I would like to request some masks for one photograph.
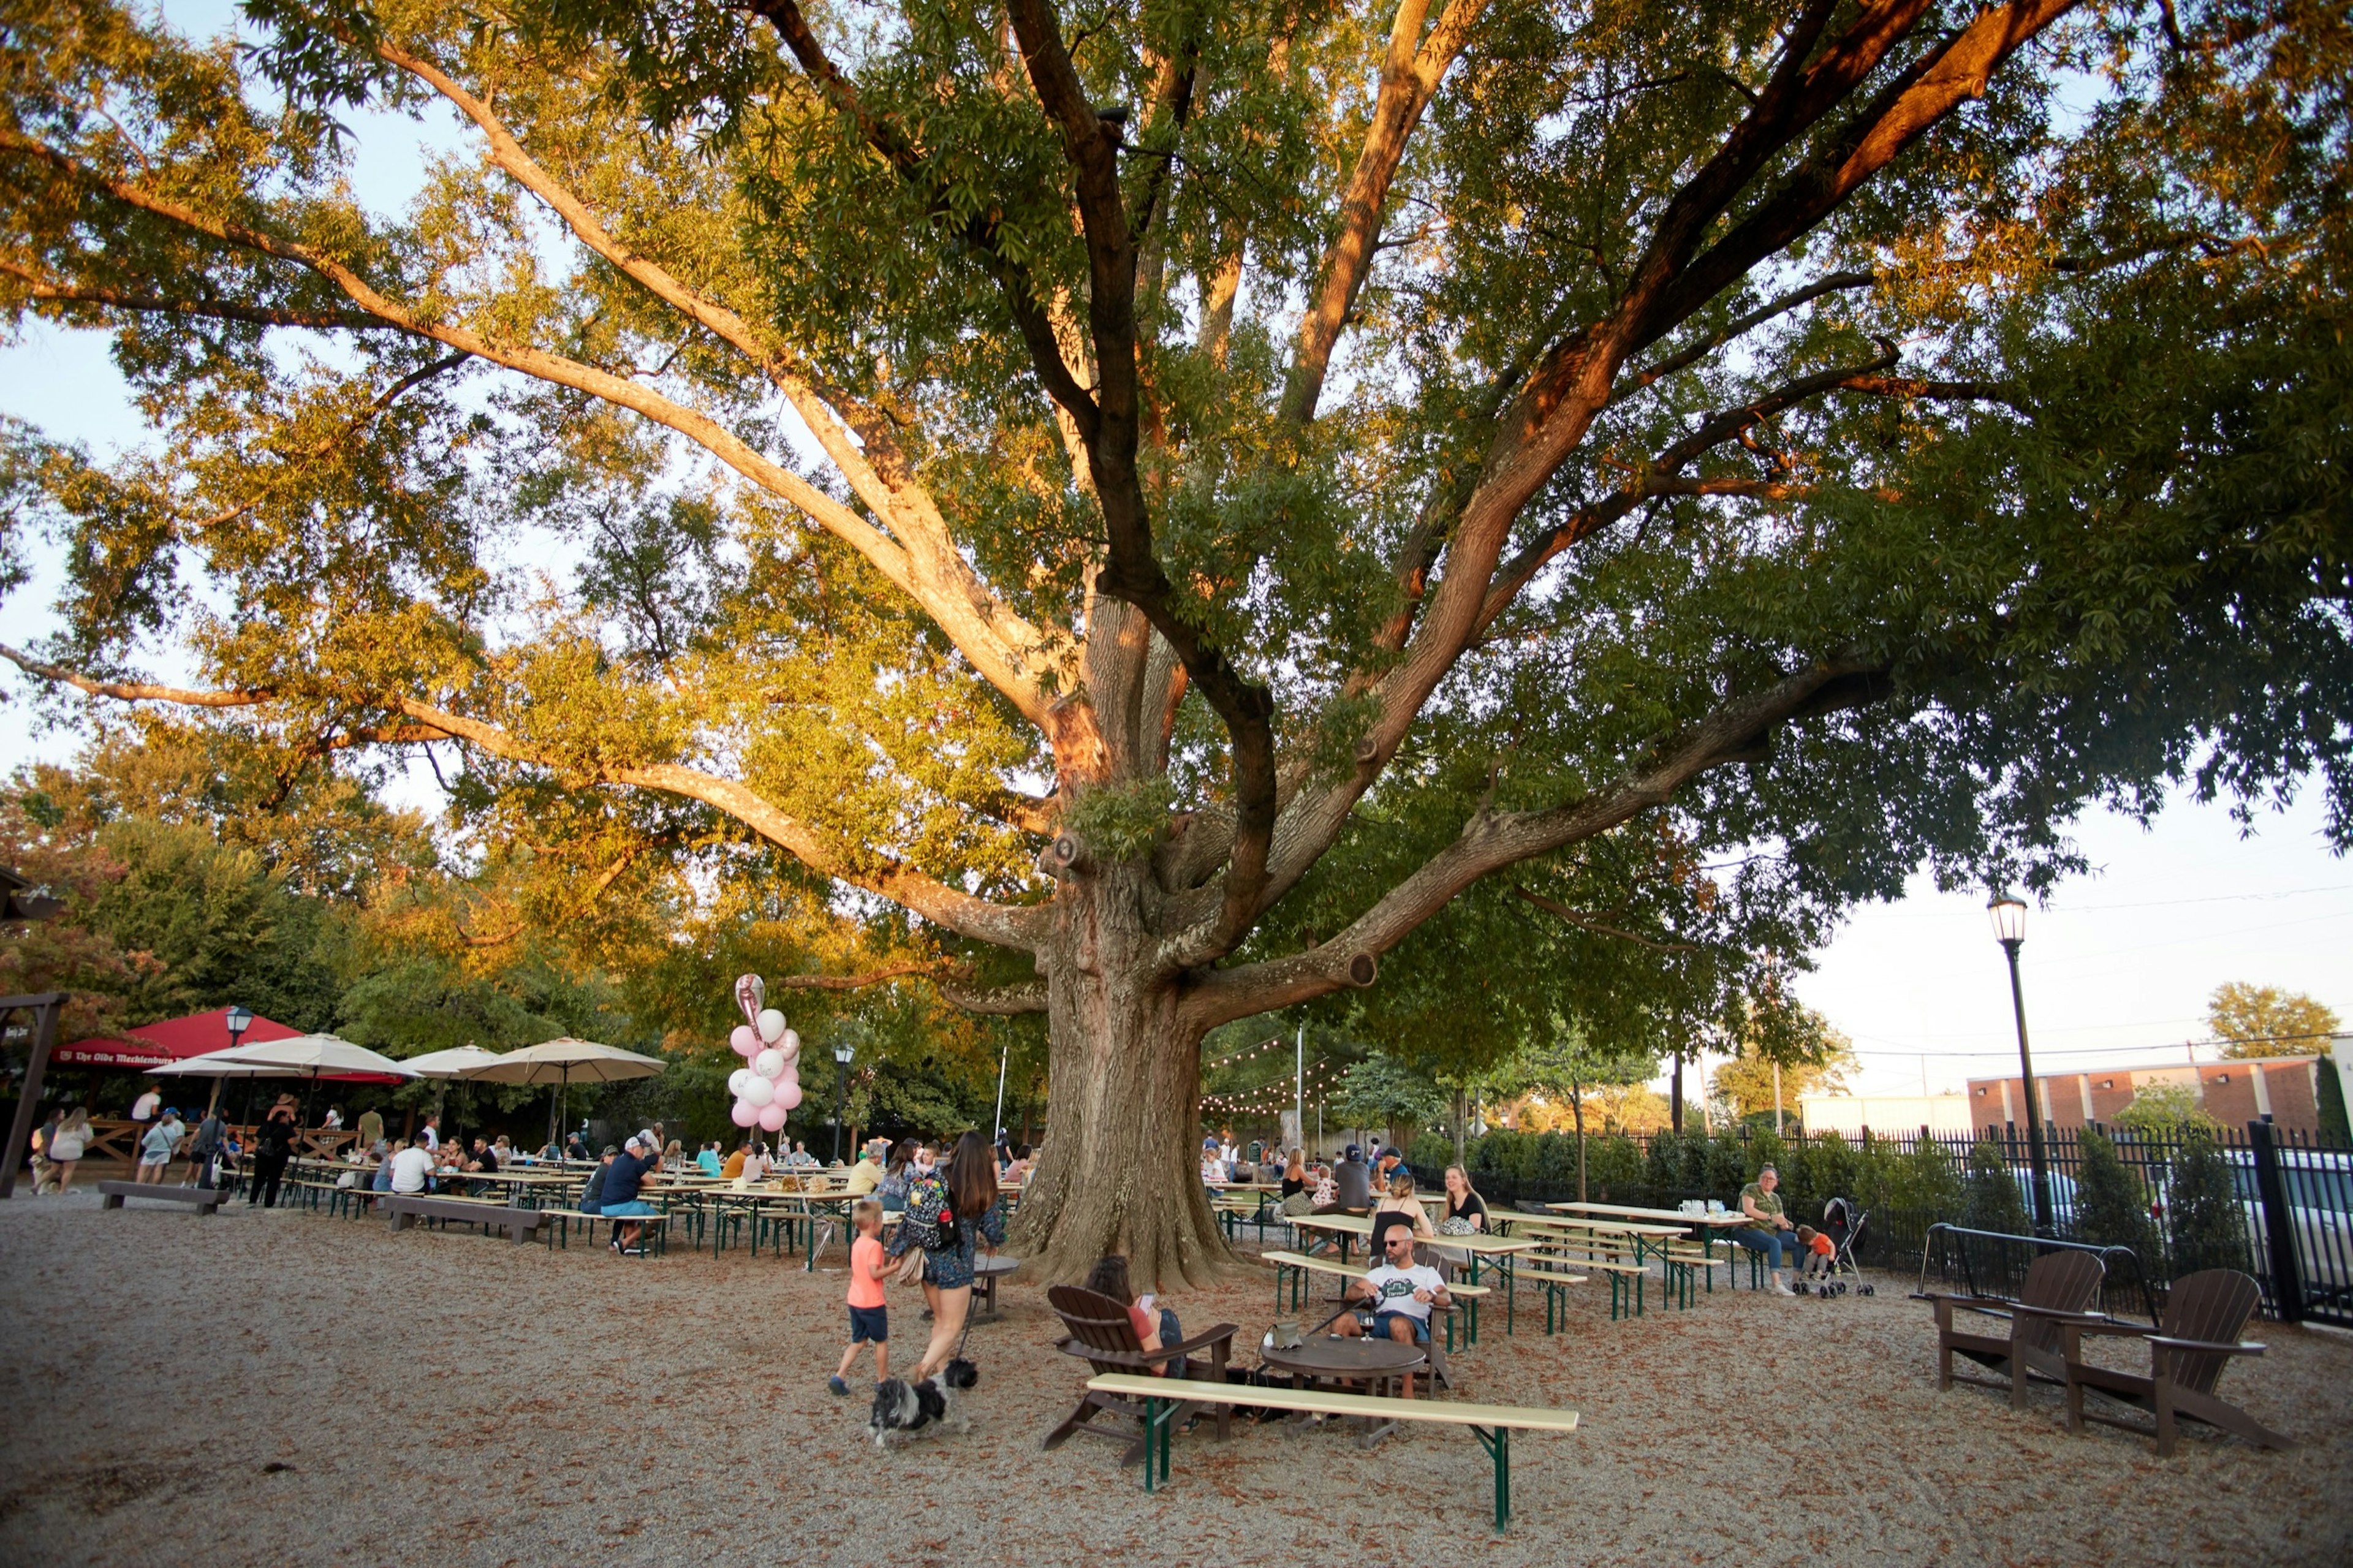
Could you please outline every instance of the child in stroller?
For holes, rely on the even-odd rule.
[[[1807,1247],[1804,1279],[1820,1295],[1844,1294],[1849,1286],[1836,1279],[1841,1274],[1860,1275],[1856,1252],[1869,1218],[1850,1198],[1833,1197],[1825,1204],[1820,1230],[1801,1226],[1799,1230],[1799,1242]],[[1867,1283],[1854,1286],[1857,1295],[1873,1295],[1874,1288]]]

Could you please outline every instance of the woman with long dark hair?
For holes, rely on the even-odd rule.
[[[989,1142],[976,1131],[967,1132],[957,1142],[944,1181],[937,1172],[917,1177],[910,1186],[904,1216],[887,1251],[894,1258],[921,1248],[923,1290],[934,1317],[932,1337],[923,1359],[908,1378],[916,1384],[939,1373],[954,1354],[969,1309],[976,1248],[984,1239],[992,1251],[1005,1240],[1005,1219]]]
[[[919,1142],[912,1137],[902,1139],[892,1150],[888,1157],[884,1174],[877,1185],[876,1193],[889,1212],[904,1209],[908,1194],[915,1177],[914,1164],[920,1147]]]

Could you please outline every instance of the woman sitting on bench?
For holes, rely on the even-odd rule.
[[[1733,1231],[1730,1239],[1744,1247],[1766,1254],[1771,1289],[1779,1295],[1793,1296],[1795,1292],[1781,1276],[1787,1258],[1788,1266],[1794,1266],[1806,1249],[1799,1243],[1793,1226],[1785,1214],[1783,1203],[1776,1194],[1778,1172],[1768,1164],[1760,1170],[1757,1180],[1744,1187],[1740,1199],[1742,1214],[1750,1221],[1750,1227]]]

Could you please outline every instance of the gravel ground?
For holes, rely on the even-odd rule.
[[[1935,1389],[1928,1312],[1885,1278],[1876,1297],[1788,1300],[1743,1290],[1612,1325],[1598,1282],[1557,1337],[1489,1316],[1481,1345],[1456,1357],[1461,1397],[1576,1407],[1580,1432],[1514,1442],[1513,1530],[1493,1537],[1485,1455],[1459,1429],[1410,1429],[1367,1455],[1336,1429],[1242,1426],[1222,1446],[1205,1428],[1176,1438],[1172,1487],[1148,1499],[1111,1445],[1080,1439],[1043,1455],[1038,1439],[1074,1402],[1082,1369],[1052,1351],[1053,1320],[1036,1287],[1008,1286],[1006,1316],[971,1336],[983,1380],[964,1406],[975,1426],[876,1453],[863,1433],[864,1405],[824,1391],[841,1338],[843,1278],[742,1253],[624,1261],[585,1247],[553,1255],[463,1233],[407,1232],[288,1211],[100,1210],[79,1194],[0,1205],[0,1397],[15,1415],[0,1445],[0,1563],[587,1564],[782,1559],[803,1564],[1324,1562],[1947,1563],[2214,1563],[2344,1564],[2353,1553],[2353,1336],[2263,1325],[2271,1353],[2236,1368],[2227,1387],[2301,1447],[2270,1454],[2193,1428],[2174,1461],[2112,1429],[2069,1436],[2052,1392],[2016,1415],[1996,1393]],[[1272,1316],[1267,1283],[1172,1300],[1190,1329],[1231,1320],[1251,1342]],[[919,1353],[918,1295],[892,1289],[902,1352]]]

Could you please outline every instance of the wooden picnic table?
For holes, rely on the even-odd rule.
[[[1652,1222],[1681,1226],[1727,1229],[1746,1227],[1754,1224],[1736,1210],[1694,1214],[1679,1210],[1596,1203],[1549,1203],[1543,1206],[1556,1212]]]

